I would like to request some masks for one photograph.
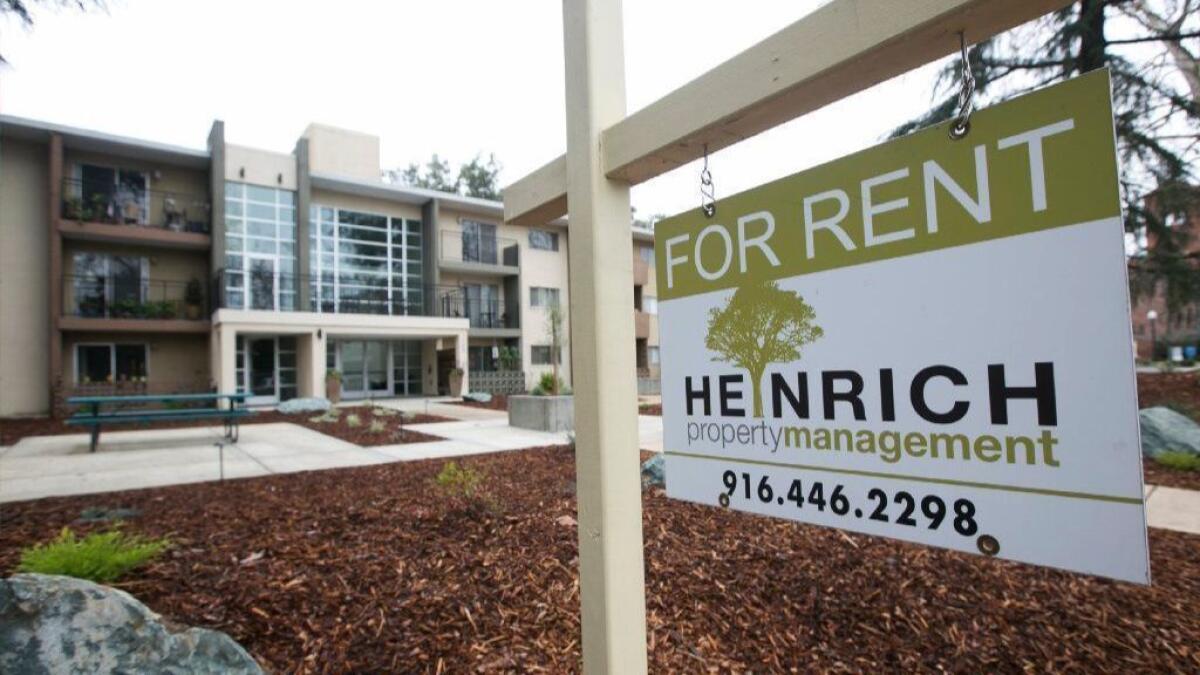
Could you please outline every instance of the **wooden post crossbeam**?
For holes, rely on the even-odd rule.
[[[957,50],[960,30],[973,43],[1069,4],[1069,0],[835,0],[629,117],[625,116],[621,0],[563,0],[568,152],[504,189],[505,221],[537,226],[570,212],[570,287],[577,432],[576,460],[583,671],[632,674],[646,672],[644,587],[633,350],[631,232],[629,225],[629,187],[699,158],[705,149],[718,150]]]
[[[706,143],[710,154],[958,50],[957,32],[963,31],[970,42],[976,42],[1070,4],[1069,0],[834,0],[674,91],[604,130],[600,149],[606,177],[634,186],[701,157]],[[567,214],[566,156],[560,156],[504,189],[505,221],[517,224],[539,225]]]

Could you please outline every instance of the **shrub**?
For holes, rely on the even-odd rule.
[[[356,413],[350,413],[346,418],[346,423],[348,427],[352,428],[356,428],[362,425],[362,420],[360,416]]]
[[[369,427],[369,432],[377,434],[384,433],[386,430],[386,423],[382,420],[377,419],[370,422]]]
[[[542,374],[534,391],[540,390],[544,393],[536,395],[549,395],[557,391],[561,392],[564,387],[561,378],[556,378],[554,373],[547,372]]]
[[[461,496],[469,499],[476,496],[479,483],[483,480],[483,475],[472,468],[460,466],[457,462],[451,461],[444,465],[435,479],[436,483],[442,491],[451,496]]]
[[[129,571],[152,560],[169,547],[171,543],[166,539],[149,539],[134,535],[127,535],[118,529],[90,534],[80,540],[69,528],[64,528],[55,540],[27,548],[22,551],[18,571],[46,574],[64,575],[103,583],[116,580]]]
[[[1182,451],[1165,451],[1155,458],[1158,463],[1168,468],[1183,471],[1200,471],[1200,456]]]

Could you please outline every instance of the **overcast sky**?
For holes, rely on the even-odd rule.
[[[494,152],[503,164],[502,185],[512,182],[566,150],[561,0],[452,0],[391,2],[345,1],[336,3],[215,0],[110,0],[108,12],[40,12],[32,32],[0,25],[3,53],[11,65],[0,69],[0,112],[202,149],[212,119],[224,119],[229,142],[288,152],[307,123],[313,121],[379,134],[384,167],[426,160],[434,151],[459,163],[479,153]],[[821,0],[657,0],[624,2],[628,109],[637,110],[825,3]],[[926,110],[936,64],[908,74],[710,157],[718,198],[874,144],[893,127]],[[639,215],[670,214],[698,206],[698,165],[692,164],[635,188],[632,199]]]

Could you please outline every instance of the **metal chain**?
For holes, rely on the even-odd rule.
[[[960,39],[961,76],[961,88],[959,94],[958,106],[959,110],[954,122],[950,127],[949,134],[952,139],[957,140],[966,136],[970,129],[970,117],[974,110],[974,95],[976,84],[970,64],[964,32],[960,31],[958,35]]]
[[[706,217],[712,218],[716,214],[715,197],[715,189],[713,184],[712,175],[708,166],[708,145],[704,144],[703,164],[700,176],[701,208]]]

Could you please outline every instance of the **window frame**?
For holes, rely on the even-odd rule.
[[[149,351],[149,344],[145,342],[97,342],[89,341],[73,343],[73,381],[76,386],[83,384],[116,384],[123,381],[117,379],[116,366],[116,350],[117,346],[128,347],[141,347],[143,351],[143,357],[145,374],[139,377],[144,377],[148,384],[151,373]],[[79,351],[81,347],[104,347],[108,349],[109,355],[109,363],[111,382],[97,382],[81,383],[79,378],[80,374],[80,360]],[[123,382],[130,382],[134,380],[126,380]]]
[[[541,250],[555,252],[559,251],[559,233],[539,228],[531,228],[528,235],[528,240],[530,248],[534,250]],[[544,235],[549,238],[551,246],[543,246],[536,243],[535,235]]]

